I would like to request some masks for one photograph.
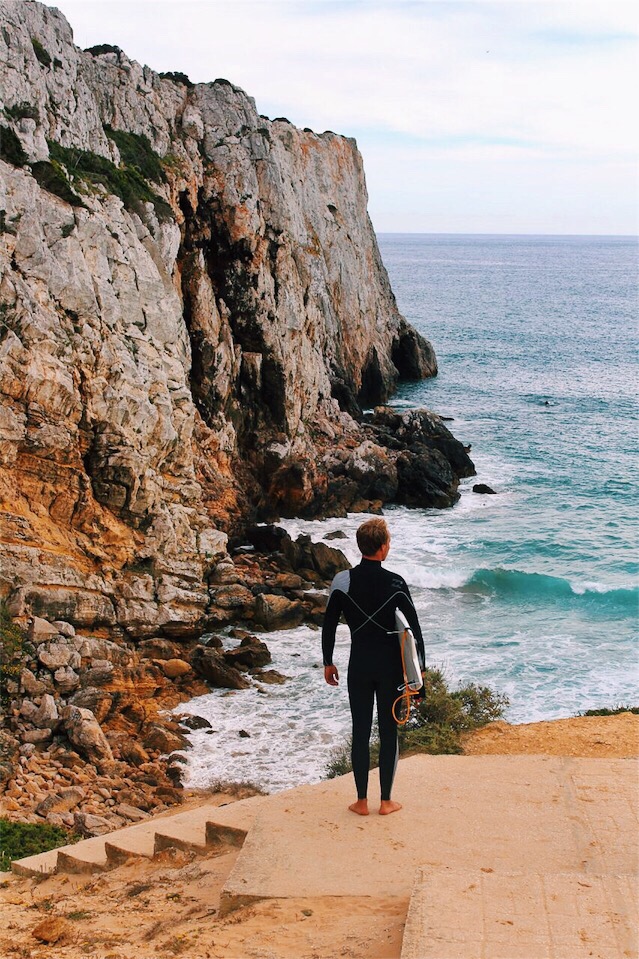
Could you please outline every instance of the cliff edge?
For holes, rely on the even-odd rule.
[[[206,577],[227,548],[227,534],[246,519],[376,508],[385,500],[443,507],[455,501],[458,477],[474,472],[470,460],[438,418],[423,411],[402,417],[382,408],[366,421],[361,409],[385,402],[401,378],[420,378],[437,372],[433,348],[399,315],[370,222],[361,157],[353,140],[327,132],[322,135],[258,115],[252,98],[226,80],[194,85],[182,74],[160,76],[109,45],[81,51],[63,14],[36,2],[0,3],[0,588],[13,616],[39,615],[85,628],[104,627],[134,636],[151,631],[198,635],[211,600]]]

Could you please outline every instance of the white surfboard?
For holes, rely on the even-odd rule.
[[[408,685],[409,689],[415,692],[422,688],[423,682],[416,644],[413,633],[405,616],[400,610],[395,610],[395,619],[400,645],[404,636],[404,663]]]

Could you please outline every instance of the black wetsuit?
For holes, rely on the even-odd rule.
[[[405,614],[416,640],[420,662],[424,667],[424,645],[421,631],[409,590],[402,577],[383,568],[379,561],[363,559],[358,566],[338,574],[333,580],[322,631],[324,665],[332,665],[336,629],[342,612],[351,631],[351,649],[348,670],[348,691],[353,724],[352,765],[359,799],[366,798],[369,767],[369,743],[372,725],[373,703],[376,697],[380,740],[380,783],[382,800],[390,799],[397,758],[397,727],[392,714],[392,707],[403,681],[400,647],[395,621],[395,610],[400,609]]]

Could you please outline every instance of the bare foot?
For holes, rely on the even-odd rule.
[[[369,812],[367,799],[358,799],[355,803],[351,804],[348,808],[355,813],[362,816],[366,816],[369,815]]]
[[[402,809],[402,804],[391,800],[387,800],[385,801],[381,801],[379,812],[380,815],[387,815],[398,811]]]

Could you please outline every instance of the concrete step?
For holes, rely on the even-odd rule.
[[[276,794],[262,808],[223,887],[221,913],[255,901],[276,898],[340,896],[399,897],[408,905],[416,867],[505,874],[524,870],[534,875],[573,873],[637,876],[637,844],[622,837],[637,836],[637,763],[633,760],[575,759],[537,756],[415,756],[399,762],[394,797],[405,805],[401,812],[388,816],[377,816],[377,803],[371,802],[371,816],[359,817],[346,808],[354,800],[352,775]],[[377,773],[373,771],[370,782],[371,798],[378,791]]]
[[[94,837],[44,853],[19,860],[12,864],[12,871],[19,876],[39,876],[62,872],[78,874],[99,872],[117,866],[131,858],[140,857],[150,858],[163,849],[175,847],[213,855],[229,845],[241,845],[252,825],[260,805],[266,801],[267,797],[257,796],[220,806],[213,803],[206,803],[183,812],[151,819],[100,837]]]

